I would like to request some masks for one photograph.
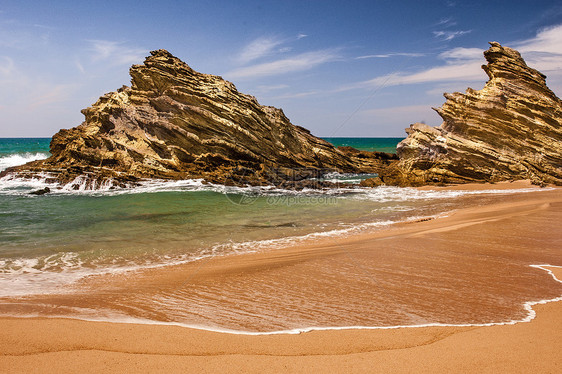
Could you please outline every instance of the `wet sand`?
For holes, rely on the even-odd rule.
[[[81,294],[33,297],[14,300],[2,300],[1,312],[40,313],[44,315],[68,315],[78,310],[88,319],[86,311],[93,309],[91,318],[104,309],[111,316],[130,316],[166,322],[185,321],[189,324],[255,331],[283,330],[314,326],[373,326],[418,325],[427,323],[458,324],[501,322],[529,318],[523,303],[562,296],[562,285],[544,270],[528,266],[532,264],[562,265],[562,233],[560,229],[562,214],[562,189],[499,196],[451,213],[448,217],[397,225],[387,229],[338,240],[328,239],[313,244],[260,253],[211,259],[202,264],[190,264],[113,277],[94,277],[83,282]],[[31,319],[5,318],[0,320],[0,371],[70,372],[79,370],[132,372],[140,369],[153,371],[306,372],[392,371],[413,372],[453,371],[458,372],[556,372],[560,370],[559,342],[562,335],[562,305],[558,302],[534,306],[539,316],[528,323],[485,327],[450,327],[446,326],[365,330],[313,331],[295,335],[286,334],[254,336],[213,332],[174,326],[88,322],[65,319]],[[159,313],[156,301],[166,306],[166,314]],[[167,301],[178,309],[174,316]],[[562,270],[553,269],[562,280]]]

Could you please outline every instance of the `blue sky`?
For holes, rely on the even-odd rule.
[[[84,121],[80,110],[91,105],[99,96],[129,83],[128,69],[131,64],[141,63],[150,50],[165,48],[200,72],[219,75],[233,82],[241,92],[256,96],[260,103],[282,108],[293,123],[306,127],[319,136],[405,136],[404,129],[414,122],[422,121],[437,126],[442,120],[430,109],[443,104],[442,93],[482,88],[487,78],[479,66],[485,62],[481,52],[489,47],[487,41],[498,41],[504,45],[519,49],[529,65],[548,75],[547,83],[560,96],[562,92],[562,5],[555,1],[288,1],[142,1],[0,1],[0,137],[49,137],[62,128],[74,127]]]

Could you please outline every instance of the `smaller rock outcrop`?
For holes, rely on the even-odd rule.
[[[51,192],[50,188],[49,187],[45,187],[45,188],[40,189],[29,192],[29,194],[34,195],[38,195],[38,196],[46,194]]]
[[[482,67],[490,79],[480,92],[469,88],[463,93],[444,94],[446,101],[441,108],[435,109],[444,121],[439,127],[433,127],[420,123],[413,124],[406,130],[408,137],[397,145],[398,161],[380,173],[380,182],[390,185],[407,186],[417,186],[435,184],[477,183],[529,179],[536,184],[551,184],[562,185],[562,101],[546,86],[546,76],[528,66],[518,52],[491,41],[491,47],[483,53],[488,63]]]

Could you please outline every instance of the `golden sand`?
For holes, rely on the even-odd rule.
[[[421,324],[431,316],[438,316],[440,323],[505,321],[529,317],[523,302],[562,296],[562,285],[544,270],[528,266],[534,264],[562,265],[562,189],[498,197],[494,202],[459,210],[444,218],[406,224],[333,242],[329,240],[310,245],[245,255],[216,258],[199,267],[191,264],[147,271],[125,279],[93,278],[83,284],[88,294],[30,298],[28,302],[60,303],[61,307],[126,308],[122,305],[143,307],[147,297],[177,290],[190,302],[208,303],[222,311],[235,310],[235,300],[243,311],[252,311],[255,305],[243,301],[276,290],[270,299],[265,299],[260,311],[265,314],[279,312],[298,323],[319,320],[325,325],[361,325],[388,324]],[[67,319],[5,318],[0,320],[0,372],[402,372],[561,372],[562,359],[559,353],[562,334],[562,303],[556,302],[533,307],[538,316],[530,322],[484,327],[425,327],[365,330],[312,331],[307,333],[255,336],[212,332],[176,326],[90,322]],[[277,321],[274,317],[259,327],[259,319],[234,317],[225,312],[225,318],[247,323],[246,330],[265,330]],[[401,302],[418,311],[415,315],[392,310]],[[350,314],[344,316],[332,313],[346,307]],[[561,268],[550,269],[562,280]],[[350,276],[366,269],[366,277]],[[12,304],[7,310],[18,311]]]

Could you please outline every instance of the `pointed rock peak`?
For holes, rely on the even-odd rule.
[[[511,63],[516,63],[522,66],[527,66],[525,62],[518,51],[507,47],[503,47],[500,43],[494,41],[488,43],[492,46],[488,50],[483,53],[486,59],[490,64],[501,61],[508,61]]]
[[[157,49],[159,50],[154,50],[150,52],[151,55],[155,57],[161,57],[176,58],[170,52],[164,49]]]
[[[157,66],[164,65],[173,65],[175,64],[184,66],[189,67],[186,63],[168,51],[164,49],[159,49],[150,52],[151,56],[148,56],[145,60],[145,65],[159,65]]]
[[[164,75],[170,78],[178,76],[189,77],[194,71],[191,67],[168,51],[164,49],[159,49],[150,52],[151,56],[147,56],[143,64],[139,65],[133,65],[130,70],[130,74],[132,78],[132,83],[134,88],[151,89],[149,86],[155,84],[162,88],[166,85],[156,83],[148,77],[155,74],[160,75]]]

